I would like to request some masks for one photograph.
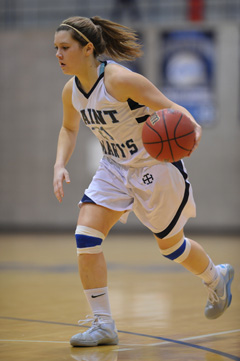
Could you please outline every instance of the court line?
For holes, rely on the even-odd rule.
[[[231,360],[238,361],[240,361],[240,357],[230,354],[207,347],[195,344],[190,343],[182,340],[176,340],[168,338],[143,334],[125,331],[117,331],[119,332],[140,336],[151,338],[153,338],[165,341],[160,343],[154,344],[151,346],[159,346],[168,344],[173,343],[189,347],[194,348],[213,353],[218,355],[223,356]],[[239,332],[239,330],[235,330],[233,331]],[[189,341],[192,338],[188,338]],[[196,335],[194,338],[197,337]]]
[[[144,334],[127,331],[124,331],[118,330],[119,333],[121,333],[138,336],[149,338],[157,339],[160,340],[165,341],[154,346],[160,346],[160,345],[172,343],[180,345],[198,349],[216,354],[227,358],[234,361],[240,361],[240,357],[233,355],[220,351],[203,346],[198,345],[190,343],[185,341],[181,340],[176,340],[168,338],[163,337]],[[0,319],[17,320],[19,321],[32,322],[51,324],[55,324],[69,326],[75,326],[79,327],[79,325],[52,321],[25,319],[12,317],[0,316]],[[239,332],[239,330],[233,330],[233,332]],[[191,338],[188,338],[189,342]],[[199,336],[194,336],[195,338]],[[7,340],[4,341],[7,342]],[[230,331],[225,331],[228,332]],[[50,342],[52,341],[47,341]],[[143,345],[138,345],[141,346]]]
[[[235,329],[237,330],[232,330],[219,332],[208,334],[196,336],[185,338],[180,339],[179,341],[188,341],[200,339],[205,338],[228,334],[240,332],[240,329]],[[147,346],[156,346],[169,343],[170,342],[163,342],[161,343],[154,343],[146,345]]]
[[[200,339],[217,336],[222,335],[230,334],[232,333],[236,333],[240,332],[240,329],[235,329],[237,330],[232,330],[219,332],[215,333],[207,334],[185,338],[180,339],[177,341],[190,341]],[[170,341],[166,341],[164,342],[153,343],[145,344],[141,345],[143,347],[149,347],[165,345],[171,343]],[[139,346],[139,344],[122,344],[122,345],[131,347],[135,347]]]
[[[69,342],[65,341],[55,341],[51,340],[53,341],[43,340],[14,340],[4,339],[0,339],[0,342],[15,342],[32,343],[55,343],[66,344],[70,344]]]

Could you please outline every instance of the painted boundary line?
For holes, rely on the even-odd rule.
[[[206,347],[186,342],[187,341],[209,337],[231,333],[240,332],[238,328],[237,330],[232,330],[224,332],[215,333],[207,335],[203,335],[186,338],[178,340],[157,336],[125,331],[117,331],[121,333],[155,339],[163,341],[163,342],[152,344],[146,345],[150,347],[159,346],[165,345],[171,343],[178,344],[180,345],[198,349],[216,354],[227,358],[236,361],[240,361],[240,357],[236,356],[220,351]],[[17,318],[13,317],[8,317],[0,316],[0,319],[12,320],[28,322],[32,322],[50,324],[79,327],[79,325],[52,321],[37,320]],[[28,340],[0,340],[2,342],[11,342],[15,341],[24,342],[35,342],[62,343],[66,343],[66,341],[47,341],[35,340],[37,341],[32,340],[26,341]],[[141,344],[137,346],[142,346]],[[126,350],[125,348],[121,350]]]
[[[168,338],[160,337],[137,333],[124,331],[118,331],[126,334],[130,334],[144,337],[153,338],[165,341],[166,342],[157,343],[148,345],[149,347],[160,346],[165,345],[171,343],[178,344],[180,345],[198,349],[216,354],[222,356],[223,356],[231,360],[238,361],[240,361],[240,357],[220,351],[203,346],[198,345],[186,342],[184,341],[188,340],[190,341],[190,340],[198,338],[205,338],[209,335],[196,336],[191,338],[186,338],[181,340],[176,340]],[[231,331],[226,331],[227,333],[240,332],[240,330],[233,330]],[[217,334],[208,334],[211,336]],[[223,332],[220,334],[224,334]]]

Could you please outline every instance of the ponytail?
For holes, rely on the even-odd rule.
[[[138,38],[135,31],[127,27],[117,23],[107,20],[101,18],[97,16],[90,19],[94,24],[102,29],[102,37],[105,42],[105,49],[104,53],[109,56],[115,60],[127,60],[131,61],[134,60],[142,55],[141,46],[138,42]]]
[[[127,27],[109,20],[103,19],[97,16],[91,18],[77,17],[72,17],[65,20],[63,22],[57,29],[57,31],[64,30],[70,31],[73,38],[79,42],[84,47],[88,42],[92,42],[94,46],[94,56],[104,55],[118,61],[132,61],[141,56],[142,55],[141,46],[138,41],[137,35],[135,31]]]

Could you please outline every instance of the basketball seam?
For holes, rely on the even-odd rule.
[[[182,135],[175,137],[164,140],[158,141],[148,142],[144,142],[144,144],[158,144],[160,142],[162,143],[175,140],[176,141],[177,139],[184,138],[184,137],[189,135],[195,132],[194,131],[194,130],[190,132],[183,135]],[[180,147],[182,146],[178,144],[179,148]],[[150,127],[153,131],[154,129]],[[159,135],[157,132],[156,133]]]
[[[184,114],[180,112],[176,111],[176,113],[179,113],[179,118],[175,117],[173,123],[169,123],[170,129],[169,131],[165,111],[165,109],[161,109],[161,117],[159,112],[158,118],[160,121],[160,129],[162,126],[166,133],[160,134],[159,130],[155,130],[154,125],[156,124],[150,124],[147,122],[145,123],[149,129],[149,136],[146,136],[146,138],[150,138],[149,137],[152,130],[157,136],[155,140],[149,141],[151,139],[145,139],[147,140],[142,143],[147,146],[155,146],[155,148],[148,148],[152,149],[150,153],[153,158],[158,159],[163,153],[162,158],[165,158],[164,152],[168,150],[164,148],[168,146],[169,157],[166,154],[167,159],[164,160],[170,162],[175,162],[174,150],[176,146],[180,149],[185,152],[185,156],[190,155],[193,148],[191,145],[193,139],[191,135],[195,134],[195,128],[182,135],[180,129],[180,135],[177,136],[178,128],[183,118]],[[180,140],[185,138],[187,143],[189,143],[190,148],[183,144],[182,146]],[[187,130],[185,127],[185,123],[183,123],[183,131]],[[156,148],[157,145],[161,145],[160,149],[156,149],[160,147],[159,146]],[[159,152],[156,155],[155,151]],[[194,140],[194,146],[196,140]],[[172,135],[170,139],[170,134]],[[164,146],[165,142],[167,144]],[[191,136],[190,138],[187,137]],[[154,137],[154,135],[151,136]]]
[[[163,123],[164,125],[167,137],[167,139],[170,151],[172,158],[173,162],[174,161],[174,157],[170,142],[167,129],[165,117],[164,112],[164,110],[162,110]],[[160,152],[158,155],[159,157]]]
[[[147,126],[156,133],[159,137],[161,142],[162,142],[162,138],[158,132],[152,127],[147,123],[146,122],[146,126]],[[147,144],[149,143],[144,143]]]
[[[162,138],[158,132],[152,127],[147,123],[146,124],[147,126],[157,134],[160,139],[158,142],[155,143],[160,144],[158,143],[162,144],[162,148],[157,155],[158,156],[153,157],[156,159],[157,159],[159,155],[160,155],[163,150],[163,142]],[[143,143],[146,144],[150,144],[148,143]]]
[[[194,133],[194,130],[186,134],[185,134],[182,136],[177,137],[176,134],[177,128],[181,121],[183,114],[181,114],[179,119],[174,129],[174,136],[173,141],[174,139],[178,147],[184,150],[191,152],[192,149],[185,148],[178,143],[177,139],[181,139],[179,138],[184,137]]]

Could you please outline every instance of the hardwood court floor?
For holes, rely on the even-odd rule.
[[[231,263],[235,269],[235,277],[232,288],[233,296],[232,305],[221,318],[213,321],[207,320],[203,314],[207,294],[200,280],[186,271],[179,265],[165,259],[160,255],[153,237],[148,234],[139,236],[110,234],[103,244],[109,271],[109,288],[112,310],[119,332],[119,346],[105,346],[89,348],[72,348],[69,344],[69,340],[72,335],[87,328],[77,326],[77,321],[86,317],[90,312],[82,291],[78,276],[74,235],[27,235],[0,235],[0,361],[45,361],[79,360],[90,361],[121,361],[125,360],[148,361],[194,361],[200,360],[215,361],[240,360],[240,274],[239,269],[240,237],[194,237],[207,251],[216,263]]]

